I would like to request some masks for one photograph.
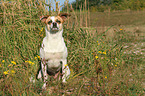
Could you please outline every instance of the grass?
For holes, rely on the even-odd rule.
[[[142,16],[145,16],[145,11],[118,11],[114,12],[103,12],[105,13],[100,12],[96,12],[92,13],[91,23],[92,22],[94,22],[89,25],[95,27],[96,27],[95,25],[99,26],[103,26],[118,25],[133,25],[137,26],[141,25],[145,25],[145,21]],[[96,20],[97,22],[94,21]]]
[[[43,5],[39,4],[34,5],[32,1],[26,0],[18,2],[18,1],[10,3],[6,2],[1,4],[0,17],[2,27],[0,36],[1,44],[0,51],[1,49],[0,75],[0,95],[6,96],[17,95],[27,96],[28,95],[33,95],[37,96],[42,95],[52,95],[52,96],[65,94],[66,95],[79,95],[83,96],[88,95],[116,95],[143,96],[145,90],[144,77],[145,71],[144,65],[145,61],[143,57],[145,55],[144,44],[144,37],[141,37],[135,33],[130,32],[115,26],[107,25],[109,28],[105,29],[104,34],[95,28],[82,28],[74,26],[75,27],[68,28],[66,24],[64,26],[64,36],[68,49],[68,64],[71,69],[71,75],[68,82],[65,86],[61,86],[61,84],[58,80],[54,80],[50,77],[48,81],[48,86],[46,90],[41,90],[43,82],[36,80],[35,83],[30,82],[29,78],[32,76],[35,77],[40,63],[39,56],[39,50],[41,42],[45,35],[44,26],[39,20],[39,16],[43,14],[47,14],[44,9]],[[117,30],[113,31],[113,37],[107,34],[111,28],[115,28]],[[31,4],[31,6],[26,6],[27,4]]]

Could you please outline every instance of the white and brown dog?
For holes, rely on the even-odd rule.
[[[62,74],[62,82],[65,83],[67,78],[68,78],[70,74],[70,70],[67,64],[67,57],[68,53],[67,52],[67,48],[64,41],[62,34],[63,34],[63,24],[64,22],[70,15],[66,13],[60,13],[62,14],[58,14],[58,16],[48,16],[50,15],[40,17],[40,20],[47,25],[45,27],[46,35],[43,40],[42,45],[41,49],[40,47],[41,66],[40,70],[38,72],[37,79],[41,79],[43,77],[44,84],[42,88],[46,89],[47,78],[48,80],[48,74],[54,76],[54,78],[57,78],[58,75],[61,70]]]

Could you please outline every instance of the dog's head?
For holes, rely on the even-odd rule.
[[[62,30],[63,26],[62,24],[64,23],[64,22],[70,15],[66,13],[60,13],[62,14],[58,14],[58,16],[48,16],[50,15],[42,16],[41,15],[40,20],[45,23],[48,31],[53,32],[54,32],[54,33],[59,31]]]

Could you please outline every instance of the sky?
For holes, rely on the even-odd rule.
[[[60,6],[63,5],[66,0],[57,0],[55,1],[59,1],[59,5],[60,3],[59,7]],[[68,0],[70,4],[71,3],[75,1],[77,0]],[[47,3],[49,1],[54,2],[54,0],[46,0]],[[55,9],[55,4],[53,2],[54,5],[53,5]]]
[[[64,4],[64,1],[66,0],[57,0],[55,1],[60,1],[60,5]],[[69,3],[76,1],[77,0],[69,0]]]

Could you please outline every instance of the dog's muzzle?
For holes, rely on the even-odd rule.
[[[53,28],[57,28],[57,23],[55,22],[51,23],[53,24]]]
[[[54,31],[55,32],[59,30],[58,26],[56,22],[53,22],[52,25],[51,31]]]

